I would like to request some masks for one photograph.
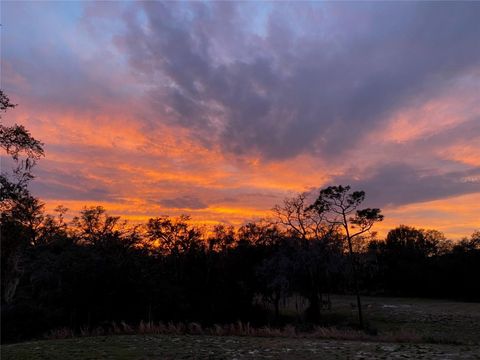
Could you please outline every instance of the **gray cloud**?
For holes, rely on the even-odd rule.
[[[122,197],[118,190],[111,187],[110,182],[89,176],[81,166],[72,166],[72,163],[67,165],[46,160],[42,160],[34,170],[35,180],[30,183],[29,187],[34,195],[39,195],[43,198],[49,199],[68,200],[101,201],[118,202],[122,202]],[[99,170],[96,175],[104,175]],[[110,178],[106,177],[107,181]],[[108,172],[110,170],[104,169]]]
[[[238,154],[255,152],[267,159],[285,158],[307,151],[331,156],[351,147],[389,114],[408,104],[420,103],[433,96],[453,79],[479,66],[480,3],[470,3],[327,3],[317,7],[311,4],[276,4],[269,14],[263,29],[257,30],[242,5],[209,3],[168,3],[146,2],[137,5],[137,13],[130,11],[126,19],[128,31],[119,43],[129,55],[131,67],[150,85],[149,98],[158,117],[191,129],[204,143],[219,142],[225,150]],[[225,13],[225,20],[217,20]]]
[[[98,189],[94,188],[84,189],[75,189],[59,184],[50,184],[42,181],[38,181],[31,186],[32,192],[42,194],[42,199],[51,199],[69,201],[69,200],[92,201],[114,201],[119,202],[118,198],[111,196],[111,193],[106,189]]]
[[[390,163],[373,169],[371,173],[360,180],[356,180],[352,181],[351,177],[338,177],[333,179],[332,183],[337,184],[351,185],[353,190],[365,190],[367,198],[367,205],[375,207],[383,207],[389,205],[394,205],[394,206],[435,200],[448,197],[480,192],[480,168],[443,173],[432,172],[432,170],[427,168],[421,169],[415,168],[404,163]]]
[[[158,204],[159,204],[167,208],[174,209],[188,209],[195,210],[208,208],[208,205],[198,198],[193,196],[184,196],[175,198],[158,200]]]

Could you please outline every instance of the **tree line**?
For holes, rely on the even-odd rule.
[[[144,321],[200,322],[205,325],[243,321],[256,325],[293,323],[300,326],[322,323],[331,304],[329,294],[356,294],[359,327],[364,327],[360,295],[381,295],[435,297],[480,301],[480,231],[456,243],[448,241],[440,231],[418,229],[403,225],[389,231],[385,239],[380,240],[370,232],[375,223],[383,220],[381,210],[361,207],[366,195],[363,191],[354,191],[348,186],[331,186],[314,193],[299,194],[274,207],[270,221],[249,222],[237,229],[227,224],[219,224],[208,230],[191,223],[188,216],[156,216],[141,224],[130,224],[99,206],[86,207],[69,222],[66,208],[59,206],[53,214],[45,214],[43,203],[29,192],[28,183],[33,179],[32,168],[43,155],[43,144],[37,140],[21,125],[5,126],[0,126],[0,144],[15,166],[10,172],[2,172],[0,197],[2,341],[17,341],[34,337],[58,327],[77,329],[122,321],[133,323]],[[281,315],[280,304],[293,296],[303,297],[308,305],[301,315],[294,318]],[[1,112],[14,107],[7,96],[1,91]]]

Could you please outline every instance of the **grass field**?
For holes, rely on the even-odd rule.
[[[366,318],[371,328],[378,330],[378,335],[363,336],[354,341],[356,334],[348,333],[346,339],[343,332],[319,331],[315,333],[270,336],[268,331],[261,333],[267,336],[222,336],[200,335],[156,334],[103,336],[29,342],[2,346],[1,354],[3,359],[60,359],[64,360],[77,359],[271,359],[398,359],[406,358],[421,359],[480,359],[480,304],[435,300],[417,299],[375,298],[365,297],[363,300]],[[334,296],[332,310],[325,312],[325,317],[336,323],[340,328],[356,322],[356,309],[352,306],[353,298],[346,296]],[[284,312],[292,311],[286,305]]]
[[[120,336],[79,338],[75,339],[40,341],[4,346],[2,350],[2,359],[28,360],[47,359],[55,360],[88,359],[214,359],[375,359],[476,359],[480,357],[479,346],[457,345],[385,343],[352,341],[322,340],[299,338],[282,338],[199,336],[147,335],[122,335]]]
[[[363,297],[362,301],[366,321],[381,334],[387,332],[407,332],[414,333],[425,340],[432,342],[475,344],[480,345],[480,303],[470,303],[441,300],[402,298]],[[343,296],[334,296],[332,300],[332,309],[329,316],[337,316],[351,323],[355,323],[357,314],[356,309],[350,305],[355,302],[353,297]]]

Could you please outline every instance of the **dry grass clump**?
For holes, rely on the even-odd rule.
[[[333,327],[315,327],[313,331],[305,332],[298,331],[294,326],[288,325],[282,328],[270,327],[266,326],[257,328],[252,326],[248,323],[240,322],[222,325],[216,324],[211,327],[204,327],[200,324],[195,322],[187,323],[159,323],[141,321],[137,326],[132,326],[123,322],[118,323],[114,322],[90,329],[86,328],[82,328],[77,332],[65,327],[59,328],[48,332],[44,337],[48,339],[63,339],[77,337],[135,334],[178,335],[235,336],[268,337],[275,337],[304,338],[361,341],[384,342],[402,342],[415,343],[425,341],[423,338],[414,332],[405,330],[393,332],[388,332],[377,335],[373,335],[363,331],[351,329],[340,329]]]

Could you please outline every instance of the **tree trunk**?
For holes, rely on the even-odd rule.
[[[320,319],[320,303],[319,298],[317,293],[315,292],[316,293],[312,293],[309,299],[310,304],[306,311],[307,319],[313,323],[319,323]]]
[[[4,300],[6,304],[10,304],[13,300],[15,296],[18,285],[21,277],[23,273],[23,269],[21,265],[21,258],[22,256],[20,251],[16,250],[10,257],[7,261],[9,264],[10,270],[5,275],[4,273],[5,279]]]
[[[350,258],[352,269],[354,281],[355,291],[356,295],[357,305],[359,321],[359,325],[360,329],[363,329],[364,327],[362,308],[360,295],[359,284],[358,273],[355,261],[352,244],[351,239],[348,235],[348,241]]]
[[[275,321],[278,322],[279,320],[279,307],[280,297],[277,296],[274,301],[275,311]]]

